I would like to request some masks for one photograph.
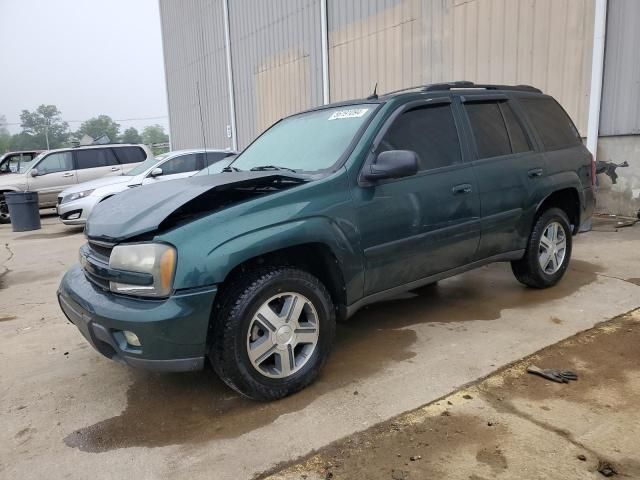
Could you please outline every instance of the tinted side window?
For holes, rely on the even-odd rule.
[[[136,163],[144,161],[146,158],[146,154],[144,150],[140,147],[134,146],[129,147],[118,147],[114,149],[117,156],[121,163]]]
[[[581,139],[573,123],[569,117],[556,101],[551,98],[545,97],[539,97],[535,98],[519,98],[533,125],[537,131],[546,150],[553,150],[577,145],[581,144]]]
[[[78,169],[84,169],[95,168],[118,165],[118,162],[111,150],[112,149],[89,149],[85,150],[76,150],[76,156]]]
[[[74,170],[71,152],[64,152],[54,153],[46,157],[41,161],[40,161],[36,167],[39,175]]]
[[[506,155],[511,153],[511,147],[506,127],[498,102],[465,103],[465,109],[466,109],[476,142],[478,158],[488,158],[497,156]]]
[[[198,170],[197,154],[188,154],[179,156],[169,160],[160,166],[162,169],[164,175],[183,173]]]
[[[231,153],[229,152],[206,152],[206,158],[205,167],[207,167],[231,155]]]
[[[452,112],[451,106],[447,104],[418,108],[402,113],[393,123],[385,134],[377,149],[376,154],[390,150],[412,150],[419,156],[419,170],[427,170],[459,163],[461,162],[460,144]]]
[[[501,102],[499,105],[502,112],[503,116],[511,142],[512,149],[513,153],[517,153],[526,152],[531,150],[531,146],[526,134],[523,129],[519,121],[508,102]]]

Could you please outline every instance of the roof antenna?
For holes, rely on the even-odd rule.
[[[368,95],[367,100],[374,100],[378,99],[377,90],[377,86],[378,84],[377,81],[374,87],[373,93],[369,96]]]

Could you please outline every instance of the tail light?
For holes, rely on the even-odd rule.
[[[596,163],[593,154],[591,154],[591,182],[592,186],[595,186],[596,184]]]

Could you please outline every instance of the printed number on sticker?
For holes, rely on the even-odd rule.
[[[364,116],[368,112],[369,108],[361,108],[357,109],[352,109],[340,110],[335,112],[330,116],[328,120],[344,119],[349,118],[358,118]]]

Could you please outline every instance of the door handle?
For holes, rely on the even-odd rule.
[[[112,166],[114,167],[111,167],[111,171],[118,171],[119,169],[120,168],[116,166]]]
[[[541,168],[535,168],[528,171],[528,176],[531,178],[537,177],[541,177],[543,173],[543,169]]]
[[[72,177],[75,175],[72,173],[65,173],[61,176],[66,178],[70,177]]]
[[[467,194],[472,192],[472,185],[470,184],[459,184],[461,185],[457,185],[452,188],[452,193],[455,194]]]

